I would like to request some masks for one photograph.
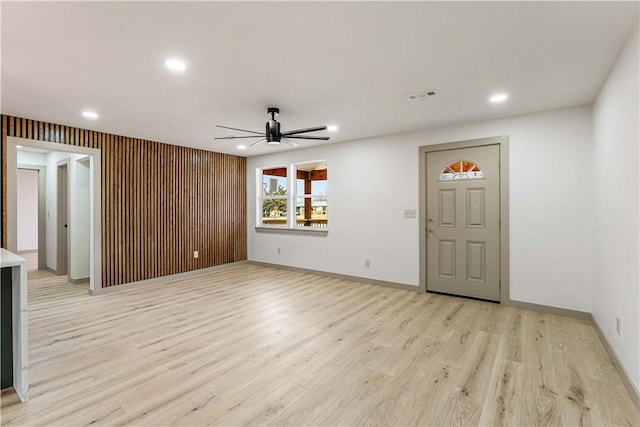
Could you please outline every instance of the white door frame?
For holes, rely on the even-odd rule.
[[[90,198],[90,277],[89,294],[94,295],[98,293],[102,287],[102,210],[101,201],[102,197],[101,166],[101,151],[97,149],[77,146],[67,144],[47,142],[7,136],[7,250],[17,252],[17,160],[16,145],[45,149],[62,152],[90,155],[90,165],[91,169],[90,182],[91,193]]]
[[[508,181],[509,174],[508,163],[508,136],[493,137],[446,143],[419,147],[419,237],[420,288],[421,292],[427,292],[427,211],[426,207],[427,171],[427,153],[431,152],[491,145],[499,145],[500,159],[500,239],[500,304],[508,304],[510,300],[509,287],[509,200]]]

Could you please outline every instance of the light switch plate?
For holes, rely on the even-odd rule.
[[[405,209],[404,212],[404,218],[416,218],[416,210],[414,209]]]

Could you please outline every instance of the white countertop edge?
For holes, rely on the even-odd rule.
[[[9,267],[20,266],[26,264],[26,259],[23,258],[3,248],[0,251],[0,268]]]

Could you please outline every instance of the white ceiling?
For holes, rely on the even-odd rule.
[[[638,20],[638,2],[180,2],[2,2],[1,7],[1,105],[2,113],[199,148],[242,155],[253,155],[291,148],[261,145],[243,152],[237,150],[235,141],[213,141],[232,132],[214,128],[216,124],[263,131],[267,106],[280,106],[282,131],[325,124],[338,124],[340,131],[331,134],[333,142],[588,103],[593,100],[624,43]],[[189,64],[181,76],[167,70],[163,64],[168,57],[180,57]],[[436,88],[440,94],[425,101],[408,102],[406,94]],[[508,92],[511,98],[501,106],[487,103],[488,95],[500,91]],[[84,109],[96,110],[101,116],[92,122],[80,116]],[[314,145],[318,142],[301,142],[301,146]]]

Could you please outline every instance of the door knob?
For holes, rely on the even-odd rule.
[[[434,233],[434,231],[435,231],[433,227],[430,227],[426,230],[430,233]]]

